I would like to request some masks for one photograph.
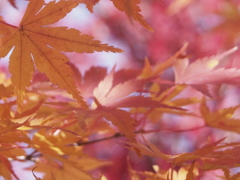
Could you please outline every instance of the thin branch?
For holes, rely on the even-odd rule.
[[[181,130],[175,129],[177,130],[171,129],[162,129],[150,130],[146,130],[142,129],[142,130],[135,131],[135,134],[144,134],[160,132],[165,131],[180,132],[178,133],[184,132],[197,130],[203,128],[207,126],[200,126],[198,127],[191,128],[189,129]],[[121,137],[125,137],[125,135],[119,132],[120,133],[115,133],[114,135],[107,137],[90,141],[84,142],[82,142],[80,141],[73,144],[68,144],[68,146],[81,146],[85,145],[92,144],[103,141],[115,138]],[[43,156],[42,155],[42,154],[36,150],[30,154],[24,157],[26,158],[22,159],[18,159],[20,160],[31,161],[35,162],[35,158]]]
[[[106,140],[119,137],[125,137],[125,135],[120,133],[117,133],[112,136],[106,137],[104,138],[91,141],[82,142],[80,141],[76,143],[78,147],[79,146],[80,146],[94,143]]]
[[[184,132],[193,131],[204,128],[205,126],[206,128],[205,124],[204,126],[201,126],[188,129],[183,130],[175,129],[177,130],[171,129],[164,129],[148,130],[141,130],[135,131],[135,134],[144,134],[160,132],[165,131],[180,132],[178,133]],[[91,144],[107,140],[120,137],[125,137],[125,135],[121,133],[117,133],[111,136],[95,140],[84,142],[82,142],[80,141],[74,144],[76,147],[76,145],[79,146]]]

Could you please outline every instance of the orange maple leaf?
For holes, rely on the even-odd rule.
[[[91,53],[95,51],[103,51],[122,52],[122,50],[113,47],[106,44],[101,44],[100,41],[94,40],[91,36],[85,35],[81,35],[79,30],[73,29],[69,29],[66,27],[46,27],[47,25],[55,23],[64,17],[74,8],[79,4],[79,1],[68,1],[64,0],[57,2],[52,1],[45,5],[43,0],[31,0],[21,21],[19,27],[13,26],[2,21],[0,21],[0,33],[1,37],[0,46],[0,57],[5,57],[14,45],[14,49],[10,57],[10,61],[9,70],[12,75],[11,79],[18,99],[17,100],[19,107],[21,106],[26,89],[30,84],[34,70],[33,59],[40,72],[45,73],[50,80],[61,88],[65,89],[71,95],[84,107],[87,107],[76,87],[74,79],[72,78],[73,73],[69,65],[67,65],[68,59],[65,55],[58,51],[84,53],[82,52]]]
[[[140,13],[141,10],[138,5],[140,2],[140,0],[111,0],[116,8],[121,11],[126,13],[130,20],[133,19],[138,22],[144,27],[150,31],[153,32],[153,30],[146,22],[143,18],[143,17]]]
[[[129,113],[125,111],[120,109],[112,108],[101,107],[100,109],[99,107],[97,111],[104,117],[108,120],[112,122],[113,125],[117,126],[120,131],[121,132],[125,134],[126,138],[132,142],[136,142],[135,138],[135,134],[133,130],[135,129],[136,120],[132,117],[131,117],[130,113]]]
[[[181,48],[181,49],[174,54],[174,55],[167,59],[162,63],[159,63],[155,65],[152,67],[148,59],[149,58],[145,58],[145,61],[144,66],[142,70],[142,72],[139,77],[142,78],[148,78],[156,76],[158,76],[164,72],[164,71],[172,66],[173,66],[174,61],[179,58],[182,59],[186,54],[186,48],[188,47],[188,43],[185,43]]]

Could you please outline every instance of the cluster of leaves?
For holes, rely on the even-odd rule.
[[[223,99],[221,92],[226,84],[234,86],[239,83],[240,69],[226,66],[224,62],[230,54],[236,51],[236,47],[218,55],[199,59],[191,63],[188,54],[186,54],[187,44],[169,58],[162,63],[151,65],[146,57],[143,69],[124,69],[117,71],[113,68],[108,74],[106,68],[93,66],[82,75],[63,52],[90,53],[103,51],[119,53],[123,50],[103,43],[90,36],[82,34],[76,29],[65,27],[50,26],[64,17],[81,3],[85,4],[89,11],[93,13],[93,6],[100,0],[63,0],[46,3],[42,0],[29,0],[28,7],[18,27],[9,24],[1,18],[0,25],[1,42],[0,47],[0,57],[4,57],[11,51],[9,66],[10,78],[2,71],[0,75],[0,166],[0,175],[6,179],[21,178],[13,169],[12,162],[16,161],[25,162],[29,161],[34,162],[33,166],[28,168],[35,179],[40,179],[34,172],[44,172],[44,179],[114,179],[109,175],[110,167],[120,168],[111,162],[114,158],[106,158],[106,147],[113,151],[112,156],[118,157],[119,149],[123,148],[133,150],[134,155],[127,151],[129,157],[125,159],[129,173],[122,178],[143,179],[176,179],[181,177],[188,180],[199,179],[209,172],[220,169],[224,174],[224,179],[231,180],[240,178],[240,173],[232,174],[229,169],[239,167],[239,142],[227,142],[225,138],[215,139],[206,137],[213,137],[214,129],[219,129],[239,133],[240,120],[234,116],[240,104],[230,107],[217,107],[213,104]],[[160,148],[150,142],[144,134],[156,133],[163,138],[163,134],[158,134],[167,131],[171,133],[195,132],[196,137],[199,130],[204,130],[206,135],[193,150],[182,153],[173,153]],[[134,20],[150,31],[154,31],[146,22],[140,14],[139,0],[111,0],[116,8],[126,14],[130,20]],[[154,166],[154,170],[147,168],[137,169],[133,167],[135,160],[141,157],[153,157],[162,161],[165,165]],[[121,146],[110,148],[106,141],[118,137],[124,138],[116,142]],[[162,75],[170,69],[174,71],[174,81],[164,79]],[[9,1],[15,7],[15,1]],[[101,146],[96,144],[102,142]]]

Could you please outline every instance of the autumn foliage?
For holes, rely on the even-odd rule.
[[[238,48],[240,33],[239,23],[240,15],[237,2],[229,0],[192,1],[176,0],[169,1],[151,0],[110,0],[111,9],[95,10],[103,0],[61,0],[57,1],[25,0],[28,4],[18,25],[9,24],[7,16],[0,17],[0,58],[9,58],[8,69],[1,63],[0,71],[0,176],[6,179],[23,179],[21,172],[29,171],[28,179],[75,180],[128,180],[195,180],[222,179],[231,180],[240,179],[239,167],[240,163],[240,145],[238,132],[240,134],[239,102],[240,64],[237,59],[239,55]],[[65,26],[59,22],[83,3],[87,10],[96,16],[98,25],[90,25],[83,30]],[[99,52],[117,53],[122,53],[125,64],[108,68],[92,63],[93,56],[86,55]],[[105,32],[121,46],[112,45],[94,37],[94,31]],[[17,10],[19,9],[15,0],[7,0]],[[16,169],[16,161],[18,166],[25,165],[21,170]],[[89,69],[82,69],[86,64]]]

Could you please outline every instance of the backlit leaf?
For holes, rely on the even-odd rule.
[[[189,63],[189,59],[186,58],[177,60],[176,61],[174,65],[175,77],[175,82],[177,83],[194,84],[192,85],[201,84],[207,84],[226,83],[230,83],[234,81],[236,77],[240,77],[240,70],[235,68],[225,69],[227,68],[218,68],[218,65],[221,60],[238,49],[235,47],[221,54],[207,58],[200,59],[190,64]]]
[[[18,105],[21,107],[24,97],[26,89],[30,84],[34,70],[33,59],[36,65],[36,66],[41,72],[46,74],[51,81],[67,91],[70,94],[84,107],[87,107],[76,87],[71,68],[67,65],[68,59],[65,55],[58,52],[60,51],[73,52],[84,53],[82,52],[91,53],[95,51],[103,51],[122,52],[121,50],[105,44],[100,44],[100,41],[94,40],[91,36],[85,35],[81,35],[79,30],[73,29],[69,29],[66,27],[47,27],[45,26],[58,21],[64,17],[74,8],[80,3],[78,2],[61,0],[63,1],[56,2],[52,1],[45,5],[43,0],[31,0],[28,5],[19,27],[13,26],[2,21],[0,24],[1,44],[0,57],[4,57],[12,48],[14,45],[14,49],[11,55],[9,69],[12,75],[12,82],[15,88],[15,91],[18,98]]]

